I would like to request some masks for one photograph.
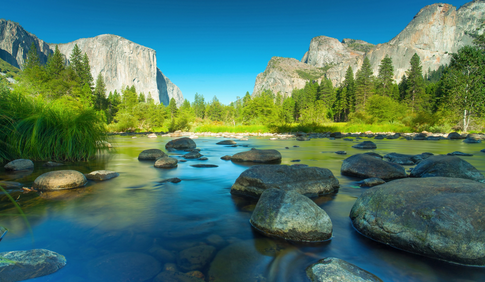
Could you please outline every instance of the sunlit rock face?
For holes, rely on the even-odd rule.
[[[0,19],[0,58],[12,65],[18,68],[22,67],[27,57],[27,54],[33,42],[36,45],[41,63],[46,63],[48,56],[52,51],[47,43],[28,32],[17,23],[3,19]]]
[[[451,54],[466,45],[470,45],[474,39],[468,34],[476,32],[485,16],[485,0],[475,0],[464,5],[457,10],[454,6],[447,4],[434,4],[422,8],[403,31],[387,43],[379,44],[375,46],[360,40],[345,39],[341,42],[337,39],[324,36],[319,36],[312,39],[308,50],[303,57],[300,64],[296,64],[292,59],[286,58],[275,63],[274,57],[269,62],[265,71],[257,76],[253,95],[257,95],[266,89],[271,90],[275,93],[280,92],[290,94],[292,90],[302,88],[308,80],[298,75],[298,72],[312,70],[316,73],[321,70],[321,76],[313,80],[320,82],[326,70],[326,76],[331,79],[334,85],[339,85],[344,79],[347,68],[351,65],[354,74],[361,68],[364,58],[368,57],[375,75],[377,76],[380,62],[387,55],[393,59],[394,77],[398,83],[410,66],[410,60],[415,53],[419,54],[423,68],[423,73],[438,69],[439,66],[450,62]]]
[[[61,44],[48,44],[25,30],[17,23],[0,18],[0,58],[16,67],[22,68],[26,60],[31,44],[35,43],[41,63],[45,64],[49,55],[53,53],[57,45],[60,51],[66,58],[66,64],[69,64],[70,55],[76,43],[83,52],[87,54],[90,62],[91,74],[95,80],[100,72],[105,81],[107,94],[116,90],[120,91],[124,87],[134,85],[138,93],[144,93],[146,97],[151,96],[156,103],[168,104],[173,97],[179,107],[184,100],[181,90],[166,77],[157,66],[156,51],[116,35],[105,34],[90,38],[83,38],[69,43]]]
[[[107,92],[118,90],[118,91],[124,87],[134,85],[137,91],[144,93],[146,97],[151,96],[156,103],[161,103],[168,105],[170,99],[173,97],[179,106],[183,101],[183,95],[179,88],[170,81],[157,67],[156,51],[135,43],[117,35],[104,34],[91,38],[84,38],[68,43],[58,45],[60,52],[69,58],[75,44],[87,55],[90,61],[91,73],[95,80],[100,72],[104,78],[106,84]],[[56,44],[50,44],[53,51]]]

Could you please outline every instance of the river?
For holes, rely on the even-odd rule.
[[[384,281],[485,281],[485,268],[463,266],[411,254],[373,241],[357,233],[350,224],[349,213],[356,199],[366,188],[358,187],[356,179],[340,175],[340,169],[343,159],[363,151],[350,147],[363,140],[346,141],[342,139],[315,139],[300,142],[293,139],[279,140],[251,137],[246,141],[236,141],[240,145],[249,145],[234,147],[215,145],[222,138],[202,137],[194,140],[208,161],[189,160],[172,169],[161,169],[153,167],[154,162],[138,161],[137,156],[142,150],[156,148],[165,151],[165,144],[171,139],[167,137],[150,138],[142,137],[135,138],[118,136],[111,140],[116,149],[90,162],[74,163],[59,168],[44,168],[38,161],[31,175],[10,175],[0,169],[0,179],[17,181],[29,187],[36,177],[45,172],[58,169],[74,169],[85,173],[101,169],[119,172],[119,177],[103,182],[89,182],[86,188],[72,190],[66,193],[12,193],[27,216],[32,232],[5,197],[0,197],[0,224],[10,230],[0,244],[0,252],[38,248],[43,248],[58,252],[66,257],[67,265],[57,272],[31,281],[141,281],[138,272],[147,271],[136,267],[139,253],[157,257],[160,264],[173,263],[179,252],[190,247],[209,244],[218,248],[216,258],[201,269],[209,282],[208,271],[216,275],[216,281],[309,281],[305,274],[305,267],[325,257],[336,257],[354,264],[378,276]],[[276,149],[282,153],[282,164],[298,163],[330,169],[340,182],[340,188],[337,193],[313,199],[330,217],[333,223],[333,236],[330,241],[318,244],[296,244],[262,236],[251,227],[249,220],[256,200],[230,195],[230,188],[240,174],[251,165],[221,160],[222,156],[252,149]],[[471,157],[462,157],[483,173],[485,169],[485,153],[479,152],[485,145],[464,143],[460,140],[418,141],[385,140],[371,140],[377,144],[377,149],[373,151],[382,155],[393,152],[408,154],[432,153],[441,154],[457,151],[475,154]],[[196,163],[216,164],[217,168],[198,168],[189,166]],[[160,183],[161,180],[175,177],[182,179],[179,183]],[[128,258],[122,262],[111,259],[117,255]],[[182,152],[171,152],[172,157],[181,158]],[[155,249],[164,250],[164,256],[154,254]],[[334,151],[347,151],[347,155],[337,155]]]

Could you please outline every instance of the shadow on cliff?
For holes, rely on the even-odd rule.
[[[159,92],[159,97],[160,103],[165,104],[163,105],[168,105],[169,103],[168,87],[167,85],[166,78],[161,71],[157,68],[157,78],[156,76],[157,85]]]
[[[2,49],[0,49],[0,58],[11,65],[15,67],[20,68],[15,57],[14,57],[8,52]]]

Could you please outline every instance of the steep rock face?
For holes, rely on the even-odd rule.
[[[252,95],[258,95],[265,90],[272,90],[275,94],[279,92],[284,96],[290,96],[293,89],[303,88],[308,80],[303,78],[298,72],[302,73],[303,72],[314,76],[316,81],[320,82],[324,74],[324,73],[320,68],[300,62],[298,60],[291,58],[273,57],[269,62],[265,71],[257,76],[255,86]]]
[[[48,55],[53,52],[46,43],[24,29],[17,23],[3,19],[0,19],[0,58],[12,65],[18,68],[22,68],[32,43],[34,42],[38,51],[41,63],[47,62]]]
[[[435,70],[441,65],[450,63],[451,54],[466,45],[470,45],[473,39],[467,33],[474,33],[481,24],[481,19],[485,17],[485,0],[475,0],[464,5],[460,9],[448,4],[435,4],[424,7],[413,19],[404,30],[387,43],[374,46],[361,40],[345,39],[341,42],[336,39],[324,36],[315,37],[311,41],[309,49],[302,58],[302,65],[293,64],[292,74],[304,69],[309,65],[319,68],[327,69],[326,74],[336,86],[344,80],[346,69],[351,66],[355,74],[362,64],[364,57],[368,57],[375,75],[377,75],[380,62],[387,55],[393,59],[394,77],[398,83],[409,67],[411,57],[416,53],[420,56],[424,74],[429,70]],[[302,88],[307,80],[292,82],[289,78],[291,74],[272,69],[278,67],[284,70],[285,66],[273,64],[270,61],[264,73],[257,76],[254,93],[259,93],[264,89],[268,89],[276,93],[284,88],[286,93],[290,93],[294,89]],[[273,76],[262,75],[266,73],[273,73]],[[276,84],[279,80],[285,84],[280,85]]]
[[[107,92],[121,90],[123,86],[130,86],[134,85],[138,92],[143,92],[146,96],[151,95],[155,102],[167,105],[172,96],[180,107],[184,99],[181,90],[167,78],[157,67],[156,52],[152,49],[140,45],[119,36],[106,34],[91,38],[84,38],[66,44],[48,44],[25,30],[17,23],[0,18],[0,58],[12,65],[21,69],[25,61],[32,42],[36,45],[41,63],[46,63],[49,55],[53,53],[57,45],[60,51],[68,60],[75,44],[79,46],[82,51],[86,53],[90,61],[91,73],[95,80],[100,72],[105,80]]]
[[[57,44],[59,49],[62,54],[69,58],[75,44],[89,57],[92,75],[95,79],[100,72],[105,80],[107,92],[118,90],[118,91],[124,87],[134,85],[137,91],[144,93],[146,97],[151,96],[157,104],[158,102],[168,105],[170,98],[174,97],[179,106],[183,101],[183,96],[179,88],[170,81],[157,67],[156,54],[155,50],[140,45],[116,35],[105,34],[90,38],[84,38],[65,44]],[[51,44],[51,49],[55,49],[56,44]]]

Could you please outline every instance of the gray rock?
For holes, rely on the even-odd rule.
[[[210,262],[214,257],[216,253],[216,248],[212,246],[208,245],[202,245],[183,250],[183,251],[178,254],[176,259],[177,261],[177,266],[183,271],[201,270],[210,263]]]
[[[166,156],[166,154],[162,151],[159,149],[149,149],[141,152],[138,157],[138,160],[156,160],[159,158]]]
[[[349,282],[382,282],[382,280],[373,274],[358,267],[357,266],[343,260],[336,258],[330,257],[318,261],[318,262],[311,265],[306,269],[307,277],[313,282],[338,282],[342,281]]]
[[[293,190],[303,195],[314,196],[332,193],[338,189],[339,183],[330,170],[324,168],[301,166],[271,165],[257,165],[248,169],[241,174],[231,188],[231,193],[254,197],[259,197],[266,189],[275,188],[287,191]]]
[[[59,170],[45,173],[41,175],[36,178],[33,184],[33,188],[41,191],[60,190],[76,188],[85,186],[87,180],[85,176],[80,172],[73,170]]]
[[[385,139],[387,137],[385,135],[379,134],[378,136],[377,134],[374,138],[374,139],[379,140]]]
[[[99,171],[95,171],[88,173],[90,174],[85,174],[85,177],[90,180],[101,181],[108,180],[119,176],[119,173],[113,171],[103,170],[97,170]]]
[[[226,160],[231,160],[231,156],[230,155],[226,155],[222,157],[219,159]]]
[[[114,253],[99,257],[91,261],[89,261],[87,265],[90,281],[98,281],[102,282],[107,281],[147,281],[151,279],[161,272],[162,268],[160,262],[150,255],[136,252],[124,252],[122,253]]]
[[[50,161],[47,161],[49,162],[43,164],[43,167],[53,167],[62,166],[66,164],[54,162]]]
[[[414,156],[413,155],[409,155],[396,153],[389,153],[384,156],[384,158],[387,158],[390,162],[402,165],[414,165],[415,163],[413,159]]]
[[[206,157],[200,157],[198,160],[204,161],[209,159]]]
[[[370,155],[366,154],[358,154],[350,157],[344,160],[341,167],[341,174],[343,175],[355,177],[360,178],[371,178],[375,177],[380,178],[384,180],[388,180],[406,177],[406,173],[404,168],[397,164],[386,162],[380,159]]]
[[[352,146],[353,148],[362,149],[376,149],[377,147],[375,143],[371,141],[364,141],[360,143],[353,146]]]
[[[382,184],[386,183],[385,181],[379,178],[369,178],[364,180],[360,183],[361,188],[362,187],[371,187]]]
[[[473,156],[473,154],[464,153],[459,151],[455,151],[451,153],[446,154],[448,155],[457,156]]]
[[[167,150],[179,150],[190,149],[194,149],[196,148],[196,144],[192,139],[187,137],[182,137],[184,138],[180,138],[169,141],[165,146]]]
[[[17,159],[8,163],[4,166],[5,170],[10,171],[29,170],[30,170],[34,169],[34,165],[32,161],[28,159]]]
[[[280,152],[279,151],[273,149],[263,150],[254,149],[254,148],[248,151],[242,152],[236,154],[231,157],[231,161],[236,162],[245,162],[266,163],[281,163],[281,159],[282,159]]]
[[[153,282],[205,282],[205,280],[177,271],[164,271],[159,274],[153,279]]]
[[[181,182],[181,179],[177,178],[168,178],[170,179],[165,179],[158,182],[159,183],[167,183],[165,182],[177,183]]]
[[[473,138],[466,138],[466,139],[462,141],[465,143],[481,143],[481,140]]]
[[[310,141],[311,139],[307,137],[302,136],[298,136],[296,139],[296,141]]]
[[[9,261],[3,260],[0,264],[0,272],[1,276],[0,278],[2,282],[11,282],[25,280],[52,274],[62,268],[66,265],[66,261],[65,257],[55,252],[43,249],[35,249],[33,250],[4,252],[0,253],[0,257]]]
[[[190,166],[198,168],[213,168],[218,167],[218,165],[212,164],[194,164],[190,165]]]
[[[155,162],[154,166],[158,168],[174,168],[178,166],[178,161],[177,159],[166,156],[161,158],[160,158]]]
[[[346,155],[348,153],[345,151],[337,151],[334,153],[342,155]]]
[[[415,179],[411,178],[395,180],[367,190],[359,197],[352,208],[350,215],[353,225],[359,233],[376,241],[413,253],[461,264],[481,266],[485,266],[485,249],[483,245],[485,238],[485,213],[481,212],[485,209],[485,184],[466,179],[437,177]]]
[[[401,137],[401,134],[399,133],[394,133],[396,134],[386,136],[386,139],[391,139],[389,140],[396,139],[397,139]]]
[[[435,154],[424,152],[426,153],[418,154],[420,155],[415,155],[410,159],[416,164],[417,164],[421,162],[421,161],[430,157],[434,155]]]
[[[426,135],[428,134],[422,133],[418,133],[420,134],[416,134],[413,138],[413,140],[426,140],[428,136]]]
[[[261,196],[250,219],[250,223],[258,230],[266,235],[274,237],[278,237],[289,240],[303,242],[313,242],[329,240],[332,236],[332,223],[325,211],[308,198],[296,192],[291,190],[287,192],[280,189],[270,188],[265,191]]]
[[[340,132],[333,132],[328,136],[335,138],[342,138],[342,133]]]
[[[201,157],[202,157],[202,153],[201,155],[198,151],[192,151],[194,152],[190,152],[182,156],[186,159],[197,159]]]
[[[460,158],[455,156],[441,155],[432,156],[420,162],[413,170],[410,175],[412,177],[445,177],[460,178],[469,179],[473,180],[478,181],[484,180],[485,178],[477,169],[470,164],[464,160]]]
[[[218,142],[215,144],[220,145],[233,145],[238,144],[235,141],[231,140],[225,140]]]
[[[429,136],[425,139],[428,140],[435,141],[440,140],[443,138],[439,136]]]
[[[467,138],[460,135],[460,134],[456,132],[451,132],[453,133],[449,133],[447,138],[450,139],[464,139]]]

